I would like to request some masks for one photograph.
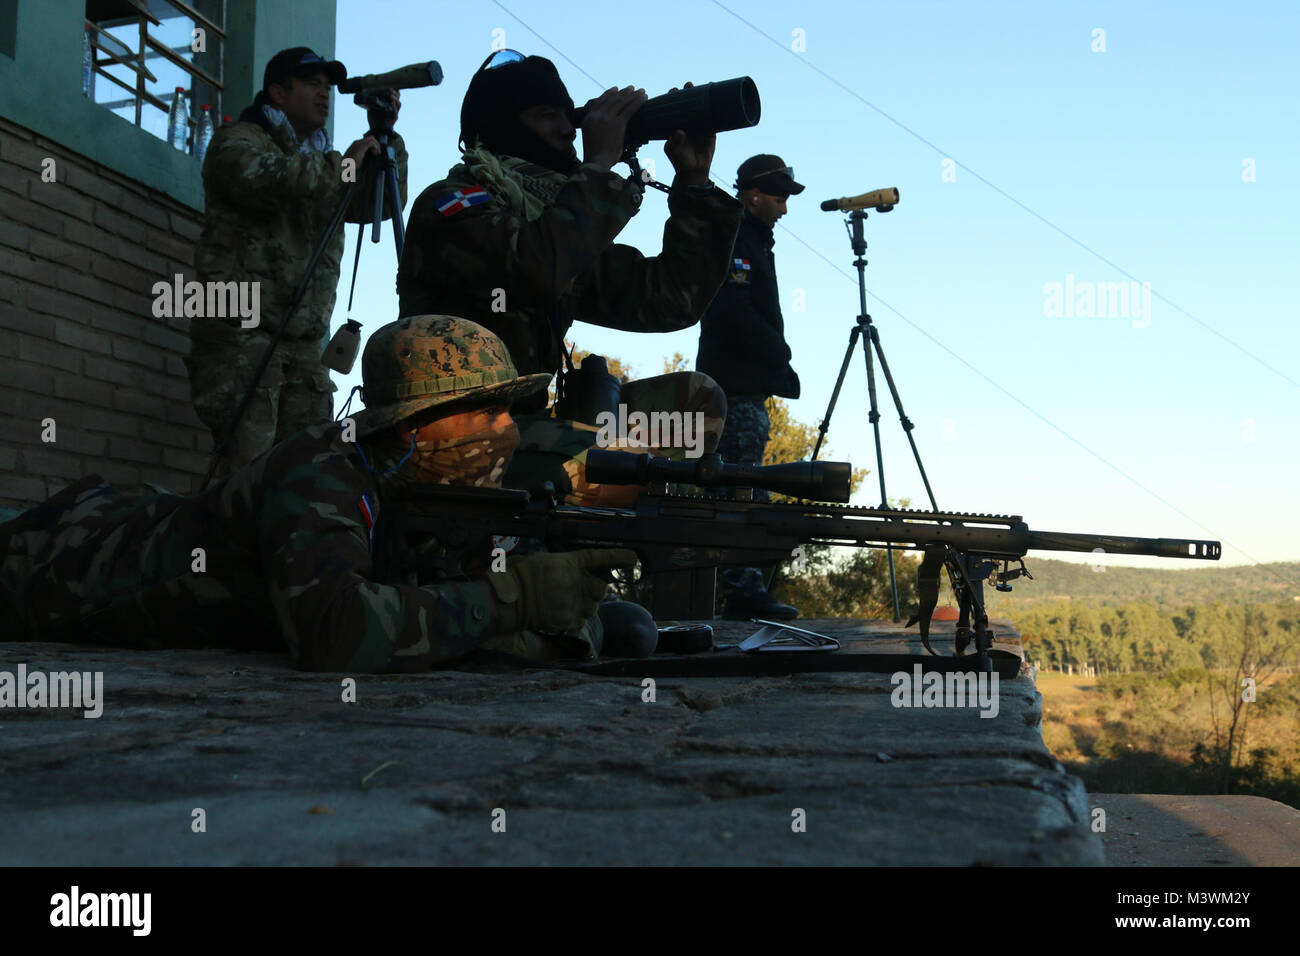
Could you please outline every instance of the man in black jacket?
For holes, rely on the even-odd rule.
[[[728,276],[703,317],[696,369],[713,377],[726,393],[728,413],[718,452],[726,461],[762,463],[770,426],[765,404],[767,396],[799,397],[800,382],[790,363],[791,351],[785,341],[772,249],[774,224],[786,211],[786,198],[805,189],[793,179],[793,171],[779,156],[760,154],[745,161],[738,170],[736,189],[744,210]],[[775,602],[766,590],[760,570],[733,566],[722,571],[726,601],[723,616],[729,619],[761,618],[792,619],[799,613],[792,607]]]

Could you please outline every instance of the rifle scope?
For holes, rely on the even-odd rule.
[[[587,452],[586,476],[589,481],[606,484],[645,484],[657,481],[698,485],[704,487],[738,486],[762,489],[804,499],[842,503],[850,501],[851,463],[829,461],[797,462],[765,466],[725,463],[716,453],[693,460],[677,461],[610,449],[592,449]]]

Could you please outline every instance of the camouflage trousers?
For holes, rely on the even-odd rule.
[[[224,452],[217,457],[214,481],[242,468],[271,447],[308,426],[332,420],[334,385],[321,361],[323,345],[316,340],[294,341],[281,340]],[[195,320],[191,333],[191,353],[185,358],[191,385],[191,396],[197,416],[212,433],[215,446],[228,432],[236,412],[271,341],[271,335],[259,329],[243,329],[229,323]]]
[[[549,412],[518,416],[521,440],[505,476],[503,486],[539,493],[548,480],[568,504],[597,506],[624,502],[629,490],[589,482],[586,477],[586,453],[593,447],[621,448],[681,460],[716,451],[728,413],[725,392],[707,375],[696,372],[676,372],[623,384],[620,417],[609,429],[551,417]],[[660,423],[661,428],[638,430],[632,415],[639,412],[651,417],[655,413],[683,413],[677,418],[649,419]],[[625,421],[631,425],[624,435],[618,425]]]
[[[728,397],[728,409],[725,429],[717,451],[726,462],[761,464],[770,435],[770,422],[763,395],[734,395]],[[766,577],[759,568],[728,566],[720,569],[724,597],[738,596],[753,597],[764,592]],[[771,498],[766,490],[754,489],[754,501],[767,501]]]
[[[169,494],[121,495],[92,474],[0,526],[0,640],[63,640],[145,648],[221,646],[281,650],[270,605],[261,597],[267,586],[255,562],[212,546],[204,558],[212,562],[213,574],[193,574],[194,542],[226,541],[227,536],[195,522],[209,516],[202,509],[185,507],[191,499]],[[254,595],[265,605],[257,609],[234,598],[238,594]]]

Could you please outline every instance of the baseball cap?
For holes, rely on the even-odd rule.
[[[321,71],[325,72],[331,85],[337,85],[347,78],[347,70],[341,62],[326,60],[307,47],[298,47],[280,51],[267,63],[264,73],[263,91],[273,83],[282,84],[291,77],[302,77]]]
[[[766,194],[780,196],[796,195],[804,191],[805,187],[794,180],[794,169],[790,167],[778,156],[770,154],[759,154],[748,159],[738,168],[736,189],[756,188]]]

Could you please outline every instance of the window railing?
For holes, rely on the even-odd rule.
[[[83,57],[83,92],[93,101],[163,140],[167,140],[167,119],[178,86],[185,90],[189,128],[194,131],[203,105],[208,105],[214,124],[220,125],[222,113],[225,4],[223,0],[87,0]]]

